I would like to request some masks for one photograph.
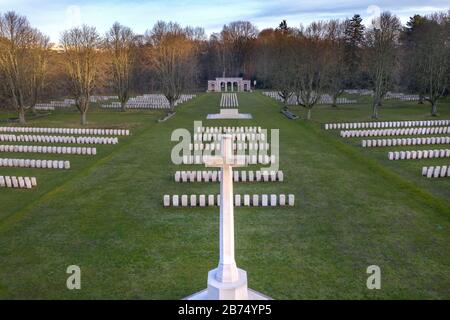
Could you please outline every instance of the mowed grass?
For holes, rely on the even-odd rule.
[[[422,165],[448,163],[443,159],[388,162],[386,153],[394,148],[361,149],[358,139],[341,139],[336,132],[322,130],[321,123],[333,121],[367,121],[370,117],[370,104],[343,106],[336,110],[327,105],[313,109],[313,122],[287,120],[279,113],[281,105],[259,93],[239,95],[240,111],[253,114],[254,120],[205,120],[206,114],[218,112],[220,94],[203,94],[179,108],[176,116],[164,123],[156,123],[162,111],[133,111],[125,113],[93,109],[88,118],[90,127],[126,127],[132,129],[133,136],[120,138],[117,146],[99,146],[96,157],[2,153],[2,157],[72,160],[71,171],[0,168],[0,175],[37,176],[39,187],[32,190],[0,190],[0,299],[180,299],[206,287],[207,274],[218,262],[219,213],[217,208],[162,208],[162,196],[166,194],[219,193],[219,184],[176,184],[173,180],[173,172],[202,166],[174,166],[170,160],[171,149],[176,143],[169,140],[175,128],[192,128],[194,120],[203,120],[204,125],[251,126],[280,129],[280,168],[286,174],[284,183],[235,183],[235,193],[293,193],[296,197],[295,208],[237,208],[235,213],[236,257],[238,266],[248,271],[249,286],[276,299],[446,299],[450,298],[450,182],[448,178],[427,180],[419,175]],[[428,107],[413,103],[387,102],[381,112],[382,119],[430,119]],[[31,126],[78,127],[79,116],[73,112],[56,112],[48,117],[30,121]],[[377,264],[382,270],[382,289],[371,291],[366,288],[366,267]],[[70,291],[66,287],[66,267],[75,264],[82,269],[82,289]],[[449,102],[440,105],[441,119],[450,119]],[[303,117],[305,111],[291,107]]]

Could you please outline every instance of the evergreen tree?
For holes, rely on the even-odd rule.
[[[415,14],[412,18],[411,16],[409,20],[406,24],[406,26],[404,29],[405,40],[413,41],[412,40],[412,38],[417,31],[417,30],[426,20],[426,18],[420,15]]]
[[[288,29],[287,22],[286,20],[282,20],[282,21],[279,25],[278,29],[281,30],[287,31]]]
[[[364,39],[364,35],[365,27],[362,23],[362,19],[359,14],[355,14],[351,19],[347,19],[345,23],[346,25],[344,33],[345,35],[345,61],[348,67],[348,71],[349,77],[347,87],[352,88],[359,87],[360,83],[361,74],[360,70],[361,62],[361,47],[363,43]]]
[[[419,92],[419,104],[422,104],[424,99],[424,95],[421,89],[417,80],[416,70],[417,58],[417,50],[416,46],[418,38],[419,37],[421,28],[425,22],[426,18],[419,15],[415,15],[410,18],[403,30],[401,37],[402,44],[404,57],[402,65],[402,73],[404,77],[405,85],[406,89],[411,92]]]

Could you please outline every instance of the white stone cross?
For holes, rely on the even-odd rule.
[[[216,274],[216,281],[224,283],[233,283],[239,280],[239,274],[235,260],[234,239],[234,224],[233,173],[232,168],[246,166],[245,157],[234,156],[232,146],[232,136],[227,134],[222,136],[221,151],[221,156],[207,157],[204,164],[208,167],[221,167],[222,177],[220,185],[220,258],[218,268]]]
[[[220,202],[220,256],[218,268],[208,271],[208,288],[186,298],[188,300],[267,300],[271,298],[248,288],[247,281],[247,271],[237,268],[235,260],[234,243],[234,223],[233,174],[232,167],[246,166],[245,156],[234,156],[232,146],[232,135],[222,135],[221,156],[207,157],[203,158],[206,166],[213,167],[220,167],[222,172]]]

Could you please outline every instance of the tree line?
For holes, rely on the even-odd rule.
[[[389,12],[383,12],[367,26],[363,25],[361,16],[357,14],[348,19],[313,22],[307,26],[292,27],[284,20],[276,27],[259,31],[250,21],[236,21],[225,25],[221,32],[213,34],[208,38],[201,27],[183,27],[176,23],[159,21],[142,35],[134,33],[131,29],[116,22],[103,37],[93,26],[82,25],[62,32],[58,47],[50,43],[49,38],[31,26],[26,17],[14,12],[3,13],[0,17],[0,106],[15,109],[21,123],[26,123],[26,112],[33,112],[36,104],[53,98],[71,96],[80,114],[81,123],[85,125],[91,95],[109,93],[117,95],[124,112],[128,100],[133,93],[160,92],[168,99],[171,111],[181,94],[205,89],[207,80],[222,76],[237,76],[256,81],[258,88],[276,90],[286,105],[294,97],[299,105],[307,109],[307,117],[311,118],[311,111],[324,93],[331,94],[334,107],[338,98],[346,89],[373,89],[372,117],[377,118],[384,98],[389,90],[417,93],[420,97],[419,103],[429,102],[432,116],[437,116],[439,99],[448,94],[450,67],[450,11],[421,16],[415,14],[404,27],[398,18]]]

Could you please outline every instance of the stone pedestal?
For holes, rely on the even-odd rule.
[[[238,279],[234,282],[229,283],[225,283],[218,281],[216,277],[217,275],[218,269],[214,269],[208,272],[207,292],[209,299],[214,300],[248,300],[247,276],[246,271],[241,269],[237,269],[238,273]]]
[[[252,119],[252,115],[250,114],[241,114],[238,109],[232,109],[226,108],[228,109],[220,109],[220,113],[218,114],[209,114],[207,115],[207,119]]]
[[[217,269],[214,269],[208,272],[208,288],[185,298],[184,300],[271,300],[271,298],[251,289],[248,289],[247,284],[247,272],[239,268],[238,271],[239,277],[237,281],[230,283],[219,282],[216,278]]]

